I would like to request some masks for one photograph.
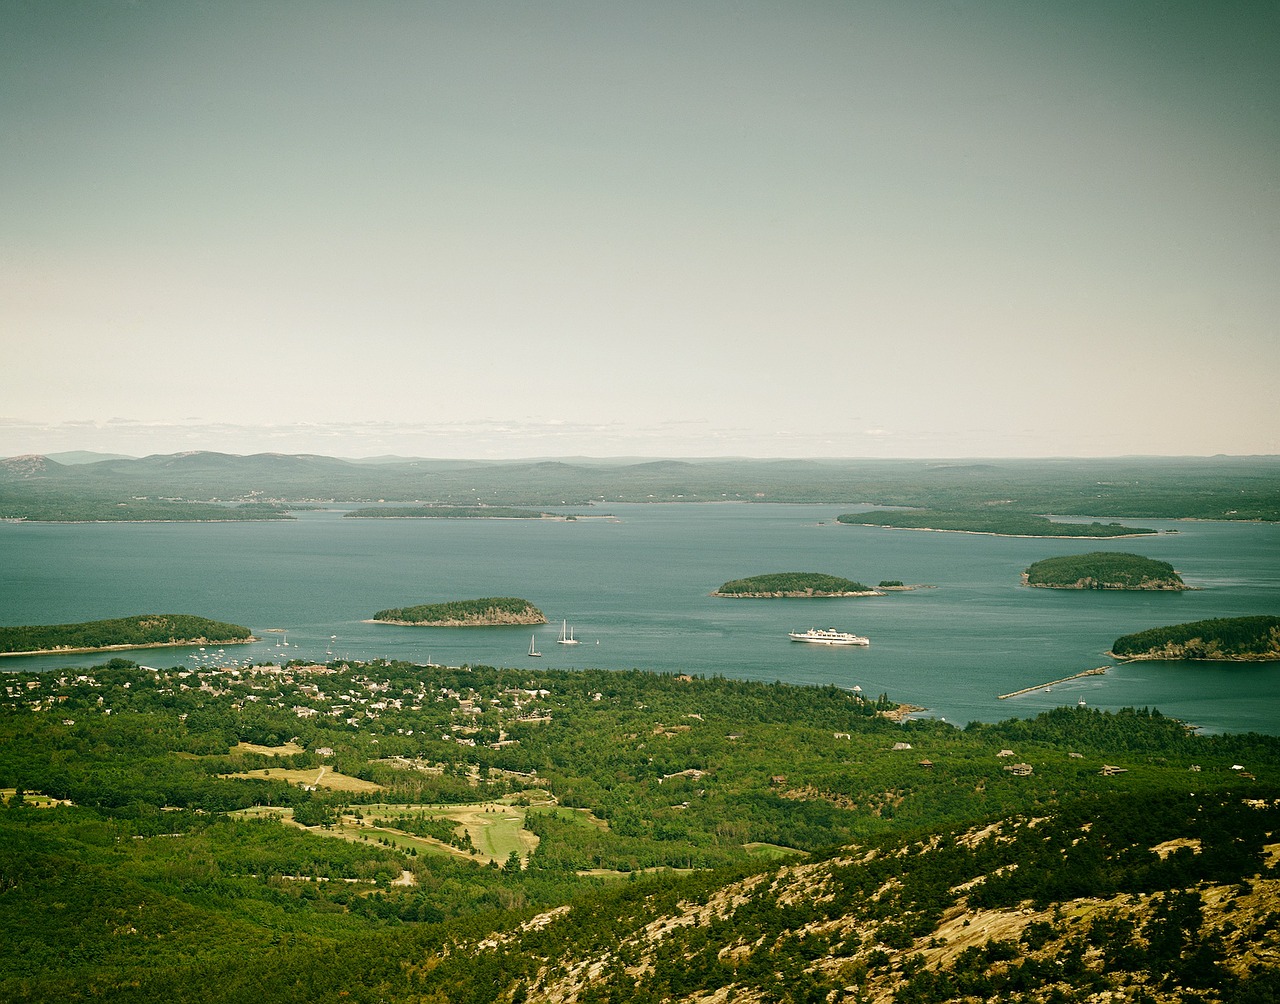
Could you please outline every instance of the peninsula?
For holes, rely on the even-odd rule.
[[[737,598],[825,598],[884,595],[881,591],[849,579],[822,573],[808,572],[785,572],[754,576],[726,582],[710,595]]]
[[[925,508],[843,514],[836,517],[839,523],[889,528],[962,532],[1009,536],[1040,537],[1066,537],[1111,538],[1155,534],[1155,529],[1132,527],[1112,522],[1068,523],[1054,521],[1042,515],[998,509],[952,510],[938,510]]]
[[[1212,619],[1150,629],[1118,638],[1113,644],[1111,654],[1118,659],[1170,661],[1196,660],[1215,661],[1280,661],[1280,616],[1248,616],[1244,617]]]
[[[548,621],[541,611],[526,600],[514,597],[487,597],[483,598],[387,609],[378,612],[372,617],[372,622],[414,626],[453,627],[528,625],[544,624]]]
[[[34,655],[52,653],[90,652],[151,647],[242,644],[256,641],[247,627],[184,614],[148,614],[120,618],[68,624],[0,627],[0,655]]]
[[[352,510],[344,514],[344,518],[394,518],[499,519],[562,519],[566,518],[536,510],[497,506],[460,506],[420,505],[416,506],[392,506],[363,508]]]
[[[1179,591],[1189,588],[1171,564],[1132,553],[1114,552],[1092,552],[1085,554],[1054,557],[1034,562],[1023,574],[1023,583],[1031,587],[1071,589]]]

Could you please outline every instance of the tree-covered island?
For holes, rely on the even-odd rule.
[[[0,655],[23,655],[56,652],[87,652],[148,647],[168,647],[188,645],[219,645],[249,643],[257,640],[247,627],[184,614],[147,614],[121,618],[67,624],[0,627]]]
[[[784,572],[749,577],[726,582],[713,592],[713,596],[740,598],[822,598],[882,595],[881,591],[849,579],[822,573],[808,572]]]
[[[889,528],[963,532],[1010,536],[1110,538],[1154,534],[1155,529],[1132,527],[1113,522],[1069,523],[1054,521],[1042,515],[991,508],[976,510],[938,510],[925,508],[843,514],[836,517],[839,523]]]
[[[352,510],[344,514],[344,518],[434,518],[457,519],[558,519],[565,518],[537,510],[497,506],[460,506],[420,505],[416,506],[391,506],[363,508]]]
[[[1132,553],[1116,552],[1092,552],[1085,554],[1053,557],[1034,562],[1023,574],[1025,584],[1035,587],[1069,589],[1178,591],[1189,588],[1171,564]]]
[[[1247,616],[1232,618],[1219,618],[1155,628],[1120,637],[1113,643],[1111,652],[1117,659],[1171,661],[1194,660],[1217,661],[1280,661],[1280,616]]]
[[[545,615],[527,600],[515,597],[487,597],[474,599],[387,609],[378,612],[372,617],[373,622],[415,626],[454,627],[526,625],[543,624],[547,622]]]

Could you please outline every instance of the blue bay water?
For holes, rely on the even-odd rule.
[[[216,655],[191,649],[147,650],[129,655],[150,666],[208,661],[348,658],[543,668],[643,669],[805,684],[830,683],[922,706],[953,723],[1024,716],[1083,698],[1095,708],[1152,707],[1210,730],[1280,732],[1280,664],[1136,663],[1001,702],[996,696],[1113,663],[1104,654],[1117,636],[1144,628],[1214,617],[1280,613],[1280,526],[1135,520],[1174,533],[1105,542],[892,530],[836,524],[835,515],[858,507],[726,504],[612,506],[612,516],[566,521],[401,519],[343,519],[340,510],[301,513],[295,521],[262,523],[0,524],[0,621],[10,625],[63,623],[152,612],[191,613],[247,625],[263,640]],[[1020,586],[1020,572],[1038,558],[1100,549],[1132,551],[1171,562],[1197,590],[1178,594],[1039,590]],[[380,608],[496,595],[524,596],[544,611],[551,623],[537,628],[415,628],[367,623]],[[778,571],[821,571],[873,584],[890,578],[934,587],[875,598],[730,600],[709,595],[723,580]],[[832,649],[790,643],[785,633],[816,625],[869,635],[870,648]],[[100,663],[107,655],[4,658],[0,670],[43,670]],[[555,642],[563,619],[582,644],[568,648]],[[541,660],[526,657],[531,634],[536,634]]]

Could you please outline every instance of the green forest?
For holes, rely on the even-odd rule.
[[[1181,577],[1170,563],[1134,554],[1121,552],[1091,552],[1086,554],[1051,557],[1034,562],[1025,572],[1027,585],[1052,588],[1181,590],[1187,588]]]
[[[1116,523],[1069,523],[1051,520],[1043,516],[1005,509],[984,508],[972,510],[941,510],[919,509],[853,513],[838,515],[837,521],[848,524],[880,526],[889,528],[941,530],[1016,536],[1105,538],[1156,533],[1153,529],[1131,527]]]
[[[895,703],[842,690],[649,673],[426,667],[394,662],[160,670],[117,659],[89,670],[6,675],[0,708],[0,1000],[347,1002],[690,1001],[711,988],[730,988],[730,999],[944,1001],[966,996],[1037,1002],[1061,988],[1092,993],[1138,987],[1157,1001],[1180,986],[1214,989],[1213,1001],[1268,1001],[1280,939],[1275,843],[1280,827],[1280,739],[1256,735],[1197,735],[1155,711],[1061,708],[1034,718],[956,728],[938,720],[901,718]],[[525,852],[489,855],[478,847],[495,826],[522,826]]]
[[[0,627],[0,653],[47,651],[59,649],[101,649],[123,646],[161,646],[191,644],[229,644],[254,641],[249,628],[185,614],[147,614],[121,618],[68,624]]]
[[[502,624],[537,624],[546,623],[545,615],[527,600],[514,597],[487,597],[380,610],[372,616],[375,621],[431,626],[485,625]]]
[[[1233,660],[1254,661],[1280,659],[1280,616],[1248,616],[1232,618],[1219,618],[1154,628],[1120,637],[1113,643],[1111,651],[1117,658],[1179,660]]]
[[[808,572],[785,572],[753,576],[724,582],[713,594],[721,596],[839,596],[852,593],[875,593],[872,588],[850,579],[822,573]]]

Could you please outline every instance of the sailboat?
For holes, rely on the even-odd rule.
[[[541,653],[536,648],[536,635],[532,635],[528,653],[528,657],[541,657]]]
[[[576,645],[580,643],[573,638],[572,629],[567,629],[567,621],[562,621],[562,630],[557,642],[564,645]]]

